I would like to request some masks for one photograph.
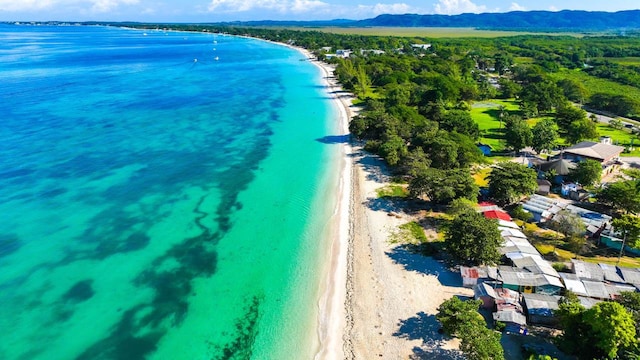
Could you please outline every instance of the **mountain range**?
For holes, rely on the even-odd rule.
[[[516,11],[504,13],[492,13],[449,15],[424,15],[414,14],[394,15],[384,14],[371,19],[361,20],[303,21],[259,21],[226,23],[230,25],[255,26],[294,26],[311,27],[326,26],[349,27],[467,27],[486,29],[524,30],[582,30],[609,30],[640,29],[640,10],[631,10],[615,12],[595,12],[571,10],[556,11]]]

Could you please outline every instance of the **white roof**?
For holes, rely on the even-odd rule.
[[[618,274],[616,266],[609,265],[607,264],[601,264],[603,263],[597,265],[603,270],[604,275],[604,279],[607,281],[619,283],[625,283],[625,280]]]
[[[510,228],[519,230],[520,229],[518,225],[515,223],[511,221],[500,220],[498,221],[499,227],[501,227]]]
[[[579,280],[577,276],[573,274],[559,273],[567,289],[578,295],[588,296],[586,289],[584,285],[581,280]]]
[[[505,227],[499,227],[502,237],[509,236],[524,238],[526,239],[526,235],[519,230]]]

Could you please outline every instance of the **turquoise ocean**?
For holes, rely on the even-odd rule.
[[[318,300],[330,246],[331,220],[336,207],[341,151],[335,142],[337,110],[323,89],[320,70],[293,49],[257,40],[204,33],[185,33],[156,30],[144,31],[104,27],[57,27],[0,25],[0,348],[0,359],[311,359],[317,349]]]

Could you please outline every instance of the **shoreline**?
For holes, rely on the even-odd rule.
[[[325,269],[326,273],[321,283],[320,297],[318,301],[318,324],[317,333],[319,344],[314,360],[335,360],[349,358],[347,329],[349,325],[350,309],[346,302],[348,294],[347,288],[350,281],[349,259],[352,252],[351,245],[352,208],[353,176],[353,163],[350,157],[352,150],[350,143],[345,143],[341,150],[342,163],[340,167],[338,198],[336,210],[330,220],[330,224],[335,230],[331,232],[332,238],[328,265]],[[355,112],[351,108],[351,96],[340,97],[344,91],[333,75],[334,67],[315,59],[309,50],[285,44],[281,44],[301,52],[313,65],[320,69],[326,92],[331,97],[338,114],[338,127],[341,135],[349,135],[348,126]]]

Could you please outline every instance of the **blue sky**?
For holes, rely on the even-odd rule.
[[[519,0],[515,2],[492,0],[357,0],[348,2],[337,0],[0,0],[0,21],[51,20],[68,20],[75,21],[88,20],[180,22],[207,22],[241,20],[319,20],[340,18],[357,19],[369,18],[384,13],[455,14],[467,12],[504,12],[514,10],[553,10],[572,9],[614,11],[640,8],[638,0],[587,1],[583,0]]]

